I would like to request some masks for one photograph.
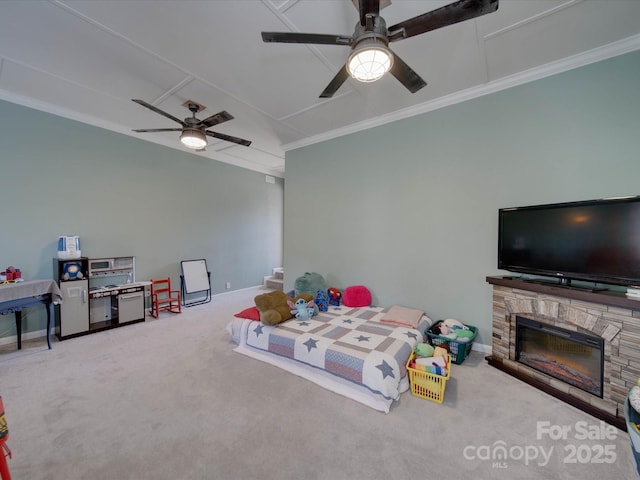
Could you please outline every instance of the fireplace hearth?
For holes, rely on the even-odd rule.
[[[539,321],[516,315],[516,360],[521,363],[561,381],[602,398],[604,347],[604,342],[602,338],[553,326]]]

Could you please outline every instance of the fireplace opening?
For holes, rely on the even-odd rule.
[[[521,363],[573,386],[603,398],[604,341],[601,337],[568,330],[516,315],[516,360]]]

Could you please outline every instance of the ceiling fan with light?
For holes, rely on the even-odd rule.
[[[379,14],[381,0],[358,0],[359,20],[351,36],[343,35],[284,32],[262,32],[263,42],[338,45],[350,46],[352,50],[346,63],[321,94],[320,98],[332,97],[349,76],[363,82],[372,82],[378,80],[388,71],[413,94],[426,85],[425,81],[399,57],[389,49],[387,44],[494,12],[498,9],[499,0],[461,0],[404,21],[387,28],[385,21]]]
[[[192,112],[192,117],[185,118],[184,121],[142,100],[138,99],[131,99],[135,102],[182,125],[183,128],[134,129],[135,132],[162,132],[181,131],[180,140],[186,147],[199,151],[204,151],[207,145],[207,136],[223,140],[245,146],[251,145],[251,141],[228,135],[208,130],[207,129],[221,123],[225,122],[234,118],[232,115],[225,111],[221,111],[202,120],[197,119],[195,114],[207,108],[188,99],[183,105]]]

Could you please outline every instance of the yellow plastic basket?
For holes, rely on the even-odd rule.
[[[446,384],[446,381],[450,378],[452,365],[451,355],[449,355],[449,367],[447,370],[447,375],[443,376],[426,372],[412,368],[409,366],[415,357],[415,353],[412,352],[406,364],[406,368],[408,372],[412,395],[439,403],[443,403]]]

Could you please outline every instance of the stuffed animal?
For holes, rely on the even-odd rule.
[[[292,318],[291,310],[286,301],[291,301],[295,302],[301,298],[308,302],[313,300],[313,295],[307,294],[302,294],[293,298],[287,296],[284,292],[278,290],[259,295],[254,298],[255,305],[260,314],[260,321],[265,325],[276,325]]]
[[[307,301],[303,298],[299,298],[295,303],[287,301],[288,306],[291,308],[290,313],[296,318],[300,320],[306,320],[310,318],[314,315],[314,300]]]
[[[434,356],[434,351],[435,351],[434,347],[427,343],[419,343],[414,347],[414,351],[417,357],[430,357]]]
[[[439,321],[430,328],[428,332],[439,336],[441,340],[446,339],[440,346],[448,348],[447,341],[453,341],[459,344],[471,342],[475,336],[475,332],[468,327],[457,320],[451,319],[447,319],[442,321]]]
[[[308,293],[315,296],[318,290],[326,291],[327,287],[326,283],[322,275],[316,272],[307,272],[295,280],[294,287],[295,295],[299,295],[303,293]]]
[[[469,328],[461,322],[455,319],[449,318],[442,321],[442,324],[452,330],[462,329],[463,330],[469,330]]]
[[[464,343],[466,343],[472,340],[474,336],[474,332],[470,330],[455,329],[454,332],[456,335],[456,341]]]
[[[329,297],[327,291],[323,290],[318,290],[314,301],[317,306],[319,311],[323,311],[324,312],[328,311],[329,299]]]
[[[305,274],[297,278],[294,283],[294,292],[296,296],[298,296],[304,293],[312,295],[312,300],[316,295],[319,290],[327,291],[327,286],[325,280],[322,275],[316,272],[306,272]],[[316,315],[319,311],[318,305],[314,305],[314,315]]]
[[[81,262],[65,262],[63,265],[63,273],[62,277],[65,281],[72,280],[83,279],[83,275]]]
[[[451,352],[447,343],[444,344],[436,347],[433,354],[434,357],[439,357],[437,356],[448,358],[448,354]]]
[[[450,339],[455,339],[456,337],[455,333],[451,332],[453,331],[441,321],[435,323],[431,328],[430,326],[429,332],[434,334],[440,336],[446,337]]]
[[[465,325],[459,321],[454,319],[447,319],[438,322],[430,328],[430,332],[437,335],[444,336],[450,339],[457,339],[458,337],[465,338],[473,338],[473,332]]]
[[[333,306],[340,306],[341,303],[342,293],[339,289],[332,287],[330,287],[327,291],[329,298],[329,304]]]

